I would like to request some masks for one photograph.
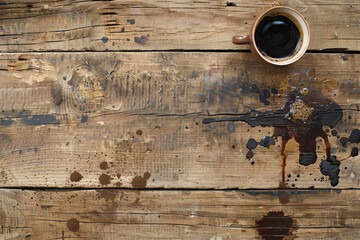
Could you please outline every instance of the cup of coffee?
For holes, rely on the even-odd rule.
[[[298,12],[291,8],[283,6],[277,6],[272,8],[271,8],[260,15],[255,21],[251,29],[250,35],[236,36],[233,37],[233,43],[238,44],[250,44],[251,51],[261,60],[274,65],[287,65],[293,63],[302,57],[308,48],[310,37],[310,31],[307,23],[303,16]]]

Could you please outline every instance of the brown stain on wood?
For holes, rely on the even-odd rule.
[[[105,161],[104,161],[100,163],[100,169],[105,170],[109,168],[108,165],[109,164]]]
[[[106,203],[108,201],[114,201],[117,195],[118,195],[118,191],[114,189],[98,189],[96,190],[100,195],[101,197],[105,199]]]
[[[150,177],[151,176],[149,172],[145,172],[142,178],[142,176],[137,176],[133,178],[132,182],[132,186],[136,189],[142,189],[146,188],[147,182],[147,181]]]
[[[286,190],[279,190],[279,202],[284,205],[289,203],[290,201],[290,197]],[[287,188],[286,184],[284,183],[286,182],[280,182],[279,184],[279,188],[282,189]]]
[[[83,177],[79,172],[75,171],[70,175],[70,180],[73,182],[79,182]]]
[[[136,131],[136,134],[139,135],[139,136],[143,134],[143,131],[139,129],[139,130]]]
[[[260,86],[261,90],[271,86],[280,89],[279,82],[285,74],[291,74],[294,68],[279,70],[265,66],[260,66],[248,58],[249,53],[164,53],[169,61],[162,63],[157,60],[158,53],[85,53],[28,54],[33,62],[44,62],[39,74],[34,70],[11,72],[13,71],[1,71],[1,93],[9,93],[8,89],[13,88],[11,92],[24,93],[27,106],[29,100],[28,95],[34,95],[42,102],[48,102],[51,108],[42,108],[36,101],[34,109],[44,115],[50,112],[66,113],[57,119],[61,119],[59,125],[51,124],[46,125],[50,134],[43,127],[35,129],[30,126],[19,126],[17,117],[11,126],[0,126],[12,141],[4,141],[1,146],[10,157],[2,158],[5,173],[11,172],[10,163],[16,160],[17,156],[9,151],[35,146],[50,146],[41,148],[41,153],[37,157],[52,169],[43,173],[44,178],[34,177],[33,172],[26,172],[36,167],[35,162],[27,162],[18,168],[25,173],[17,177],[8,175],[7,183],[2,177],[3,186],[16,186],[27,183],[37,187],[58,187],[55,178],[69,179],[64,187],[75,185],[69,178],[72,169],[65,176],[66,169],[76,162],[80,165],[88,166],[80,172],[88,177],[83,179],[76,186],[87,187],[97,187],[99,177],[103,172],[93,175],[99,168],[100,161],[107,161],[110,167],[110,154],[114,159],[114,168],[105,173],[116,178],[117,171],[126,176],[122,181],[125,186],[131,186],[132,177],[128,177],[136,168],[138,173],[148,172],[166,175],[167,187],[177,183],[182,188],[245,188],[277,188],[281,177],[281,158],[277,146],[270,150],[262,149],[263,160],[251,168],[245,167],[248,162],[241,153],[245,139],[251,133],[255,139],[261,139],[265,132],[257,133],[258,127],[247,134],[246,129],[238,128],[237,138],[225,139],[218,134],[222,131],[226,132],[226,126],[219,125],[215,130],[194,124],[201,120],[191,113],[195,108],[204,113],[208,108],[210,114],[244,112],[246,105],[252,108],[260,106],[257,98],[247,99],[248,80]],[[329,76],[340,83],[338,91],[342,93],[333,98],[351,114],[353,118],[342,125],[346,124],[353,128],[358,127],[359,118],[356,110],[357,91],[359,87],[356,70],[360,60],[357,55],[346,54],[353,63],[342,65],[334,64],[344,54],[305,54],[299,65],[313,66],[318,77],[323,79]],[[80,106],[78,101],[83,95],[76,91],[84,88],[72,88],[67,82],[77,65],[81,66],[77,82],[91,84],[91,81],[80,80],[84,75],[86,79],[93,79],[85,74],[93,74],[104,89],[105,95],[99,99],[97,94],[84,98],[88,101]],[[18,74],[32,86],[37,86],[37,79],[54,79],[60,82],[64,90],[64,102],[55,107],[51,99],[42,95],[50,95],[50,85],[45,90],[32,87],[25,88],[11,74]],[[223,78],[214,74],[208,77],[204,71],[214,58],[220,66],[226,66]],[[327,182],[314,181],[315,177],[307,175],[295,184],[301,188],[315,185],[321,188],[326,187]],[[341,170],[342,187],[351,188],[356,185],[359,174],[355,171],[355,179],[351,180],[350,175]],[[281,97],[271,95],[271,110],[283,106],[286,90],[281,93]],[[73,125],[73,117],[81,117],[85,111],[91,111],[92,120],[80,125]],[[107,81],[104,80],[111,69],[105,67],[111,64],[111,56],[122,62]],[[296,153],[288,151],[289,141],[285,151],[290,161],[286,167],[289,173],[294,171],[293,157]],[[224,86],[223,92],[218,91],[214,101],[210,102],[208,89],[212,90]],[[144,132],[140,137],[124,137],[117,139],[125,131],[134,134],[140,129]],[[89,155],[91,151],[103,152],[109,156],[96,159]],[[205,157],[209,159],[204,170],[191,168],[200,163]],[[5,116],[19,114],[9,109],[2,113],[3,120],[13,119]],[[238,65],[247,66],[248,79],[241,69],[231,70]],[[169,74],[175,70],[187,79],[176,81],[177,76]],[[235,176],[247,175],[255,181],[241,181]],[[181,184],[176,179],[175,166],[181,170]],[[173,90],[175,99],[159,92],[160,86],[165,93]],[[18,58],[17,54],[2,54],[2,59]],[[55,164],[52,159],[45,157],[53,155],[64,160]],[[194,70],[200,73],[197,79],[188,80]],[[338,160],[348,157],[351,152],[338,154]],[[163,181],[155,181],[151,186],[158,187],[163,186]],[[107,139],[105,150],[100,148],[105,135]],[[83,64],[87,62],[94,70],[85,70]],[[30,137],[26,140],[17,132],[25,132]],[[223,158],[220,166],[216,158],[219,152]],[[319,155],[319,160],[323,150],[323,144],[320,144]],[[187,151],[190,147],[197,145],[196,151]],[[95,65],[96,59],[101,60],[105,64]],[[167,76],[168,82],[162,82],[163,73]],[[234,93],[238,93],[242,100],[232,97]],[[32,81],[28,78],[37,74],[38,78]],[[60,148],[58,142],[70,144]],[[279,173],[279,180],[273,177],[273,173]],[[202,146],[207,143],[212,144],[208,149]],[[118,148],[108,147],[112,144],[119,144]],[[231,144],[236,144],[236,152],[231,148]],[[339,135],[345,136],[342,130],[338,129]],[[6,60],[0,60],[0,63],[6,66]],[[77,134],[77,140],[68,138]],[[122,115],[122,111],[135,114]],[[5,101],[9,97],[0,94]],[[187,115],[176,118],[179,113]],[[188,99],[197,99],[194,104]],[[187,161],[182,161],[182,156],[186,156]],[[345,77],[353,80],[341,81]],[[14,101],[10,101],[7,105],[12,106]],[[183,126],[190,126],[184,132]],[[328,137],[334,143],[335,137]],[[212,143],[212,139],[222,144]],[[151,61],[154,68],[148,66]],[[130,66],[136,66],[132,72]],[[123,103],[119,112],[119,103]],[[260,149],[255,151],[255,158]],[[113,181],[114,188],[117,181]],[[234,157],[238,158],[235,164]]]
[[[110,184],[111,180],[111,177],[109,175],[105,174],[101,174],[99,178],[99,181],[101,185],[106,185]]]
[[[75,218],[72,218],[68,220],[66,224],[68,229],[73,232],[78,232],[80,227],[79,221]]]
[[[0,49],[3,52],[30,51],[79,51],[130,50],[207,49],[244,49],[244,46],[234,46],[230,40],[236,28],[236,32],[248,32],[253,18],[272,5],[273,1],[225,1],[215,4],[211,1],[187,2],[172,1],[168,2],[158,1],[134,2],[98,1],[87,1],[81,6],[75,3],[61,2],[55,5],[51,2],[45,5],[39,1],[33,1],[28,5],[24,0],[13,6],[9,5],[1,11],[3,19],[0,24],[0,36],[2,36],[2,45]],[[330,33],[320,26],[328,25],[342,38],[347,38],[346,44],[347,50],[359,50],[357,43],[359,36],[356,22],[351,20],[357,19],[356,7],[351,8],[345,3],[340,6],[325,3],[318,5],[316,0],[305,2],[285,1],[285,5],[299,10],[317,24],[312,24],[312,31],[318,33],[312,37],[311,50],[336,49],[344,50],[344,43],[333,39],[334,32]],[[146,40],[148,36],[143,36],[145,28],[154,40],[149,44],[136,44]],[[240,8],[240,6],[246,6],[238,16],[228,15],[229,11]],[[333,12],[340,10],[346,13],[339,16],[333,16],[326,13]],[[136,24],[126,21],[136,17]],[[105,36],[109,39],[106,43],[100,40]],[[180,33],[185,41],[177,40]],[[134,16],[133,4],[138,9]],[[151,7],[152,13],[147,12]],[[27,5],[34,6],[27,9]],[[69,15],[62,15],[65,11]],[[47,10],[42,6],[48,6]],[[74,39],[77,43],[71,43]]]
[[[289,216],[285,216],[283,211],[278,212],[270,211],[267,215],[262,218],[262,219],[255,222],[255,227],[262,239],[267,240],[282,240],[287,237],[292,236],[293,236],[292,232],[295,230],[294,225],[294,220]]]

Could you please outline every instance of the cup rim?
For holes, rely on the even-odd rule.
[[[258,55],[265,61],[271,64],[281,66],[288,65],[295,62],[301,58],[305,53],[308,47],[310,40],[310,31],[309,26],[305,18],[296,10],[290,7],[284,6],[276,6],[267,10],[260,15],[256,20],[253,25],[253,27],[251,33],[251,38],[253,43],[253,47]],[[273,61],[265,57],[264,56],[260,51],[257,46],[255,40],[255,34],[256,28],[265,15],[271,11],[275,10],[273,9],[286,9],[291,11],[298,15],[303,21],[305,24],[307,32],[308,37],[308,41],[303,41],[303,45],[302,47],[304,50],[298,52],[294,55],[290,57],[287,61]]]

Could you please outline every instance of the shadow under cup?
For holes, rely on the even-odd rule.
[[[262,59],[274,65],[287,65],[293,63],[303,56],[309,44],[310,34],[309,28],[305,19],[296,11],[290,8],[284,7],[278,7],[270,9],[266,12],[255,22],[251,37],[253,40],[253,48]]]

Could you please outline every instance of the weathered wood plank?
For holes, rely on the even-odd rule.
[[[229,1],[225,0],[217,1],[208,0],[204,1],[179,1],[175,0],[159,1],[155,0],[147,1],[63,1],[54,0],[42,1],[13,0],[4,2],[0,6],[0,52],[48,51],[60,51],[151,50],[186,49],[247,49],[247,46],[235,46],[230,42],[233,35],[248,33],[253,22],[260,13],[272,6],[273,0],[259,0],[251,1],[239,0]],[[360,4],[355,0],[336,2],[309,0],[296,1],[282,0],[275,3],[292,7],[300,11],[308,20],[312,33],[309,49],[316,50],[326,49],[359,50],[360,28],[358,14]]]
[[[0,99],[1,105],[0,148],[1,186],[75,187],[184,188],[277,188],[284,178],[289,179],[286,186],[304,188],[313,187],[330,188],[329,174],[322,175],[318,165],[330,155],[335,156],[340,162],[340,183],[332,185],[342,188],[358,188],[360,171],[359,158],[354,152],[358,146],[357,139],[341,142],[341,137],[348,137],[353,130],[359,128],[359,76],[360,56],[347,54],[308,54],[298,63],[291,66],[278,68],[260,65],[247,53],[48,53],[44,54],[0,54]],[[299,146],[308,135],[312,136],[318,159],[315,164],[299,164]],[[289,103],[287,99],[295,92],[308,103],[293,102],[289,111],[290,121],[279,113],[277,119],[267,114],[262,120],[265,110],[275,110]],[[281,143],[285,138],[280,134],[277,120],[291,126],[292,132],[308,132],[310,134],[290,139],[281,153]],[[326,113],[337,113],[327,108],[329,101],[342,107],[341,121],[325,125],[319,117]],[[248,120],[202,124],[203,118],[217,118],[249,116]],[[259,142],[265,136],[275,136],[262,144],[270,148],[247,143],[252,138]],[[312,116],[300,109],[307,104],[315,112]],[[323,138],[320,133],[327,135],[329,140],[328,153]],[[270,97],[264,100],[260,95],[266,95],[267,90],[271,91]],[[284,153],[287,157],[286,167],[282,170]],[[252,108],[262,112],[247,114]],[[306,94],[317,98],[306,100]],[[248,157],[250,147],[254,157]],[[293,120],[306,122],[299,125]],[[305,118],[311,119],[308,124]]]
[[[360,192],[356,190],[331,191],[325,190],[288,191],[290,202],[286,205],[280,204],[278,195],[286,192],[270,191],[133,191],[109,190],[51,191],[11,190],[0,190],[0,221],[1,227],[0,238],[5,239],[156,239],[257,239],[262,235],[264,239],[283,239],[294,239],[357,239],[360,231],[360,222],[359,217],[360,207],[359,200]]]

